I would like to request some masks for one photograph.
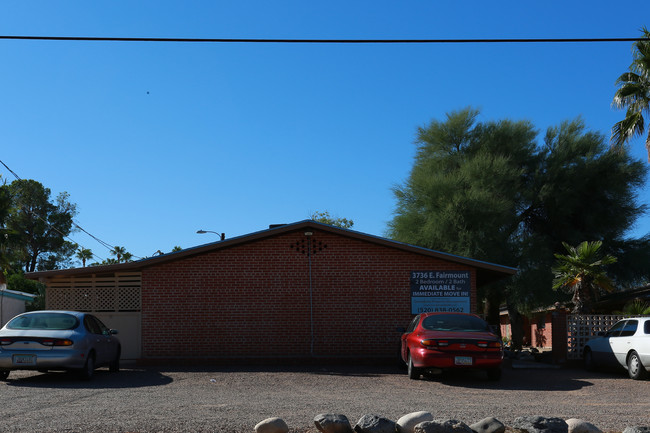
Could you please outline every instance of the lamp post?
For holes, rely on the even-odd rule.
[[[207,230],[203,230],[201,229],[196,232],[198,234],[202,234],[211,233],[215,234],[219,236],[221,241],[225,240],[225,233],[220,233],[213,231]]]

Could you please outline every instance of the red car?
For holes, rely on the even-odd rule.
[[[401,358],[407,365],[409,378],[418,380],[424,371],[437,372],[448,369],[485,369],[490,380],[498,380],[501,376],[501,367],[503,359],[503,348],[499,337],[492,332],[488,324],[476,315],[464,313],[423,313],[415,317],[401,338]]]

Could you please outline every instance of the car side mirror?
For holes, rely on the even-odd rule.
[[[109,332],[111,335],[115,335],[119,333],[118,330],[114,329],[110,329]]]
[[[605,331],[601,331],[597,333],[597,336],[602,337],[606,335],[606,332]]]

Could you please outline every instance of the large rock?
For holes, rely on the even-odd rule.
[[[572,418],[566,421],[568,428],[568,433],[603,433],[600,429],[594,425],[586,421],[579,419]]]
[[[631,426],[633,427],[628,427],[622,432],[625,433],[650,433],[650,427],[646,426]]]
[[[470,428],[477,433],[504,433],[506,429],[506,426],[495,418],[493,417],[488,417],[474,424],[470,425]]]
[[[272,417],[273,418],[268,418],[258,423],[254,428],[256,433],[288,433],[289,429],[285,421],[280,418]]]
[[[433,421],[433,416],[431,413],[424,411],[418,411],[420,412],[415,412],[402,416],[396,423],[398,433],[414,433],[414,429],[416,425],[422,422],[429,421]]]
[[[358,433],[396,433],[396,425],[394,421],[375,415],[369,414],[363,416],[357,423],[353,429]]]
[[[466,424],[460,421],[454,420],[435,420],[431,421],[427,421],[417,424],[414,429],[414,433],[473,433],[473,430]]]
[[[538,416],[525,416],[516,418],[511,427],[515,429],[527,431],[529,433],[568,433],[568,426],[566,422],[559,418],[550,418]]]
[[[319,414],[314,419],[314,424],[319,431],[323,433],[353,433],[353,430],[347,416],[340,414]]]

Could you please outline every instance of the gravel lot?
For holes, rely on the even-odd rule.
[[[650,425],[649,381],[631,381],[624,373],[589,373],[579,369],[505,369],[501,382],[490,382],[481,373],[439,376],[417,381],[409,380],[404,371],[392,366],[373,366],[320,364],[305,366],[253,366],[197,368],[159,367],[126,367],[118,375],[101,368],[91,382],[83,382],[63,373],[12,372],[7,382],[0,382],[0,432],[252,432],[256,423],[270,416],[282,417],[294,432],[316,432],[312,420],[315,415],[326,412],[346,414],[353,425],[363,414],[374,413],[395,420],[408,412],[429,410],[436,418],[455,418],[470,424],[489,416],[494,416],[506,424],[523,415],[538,415],[586,419],[606,431],[621,431],[628,425]]]

